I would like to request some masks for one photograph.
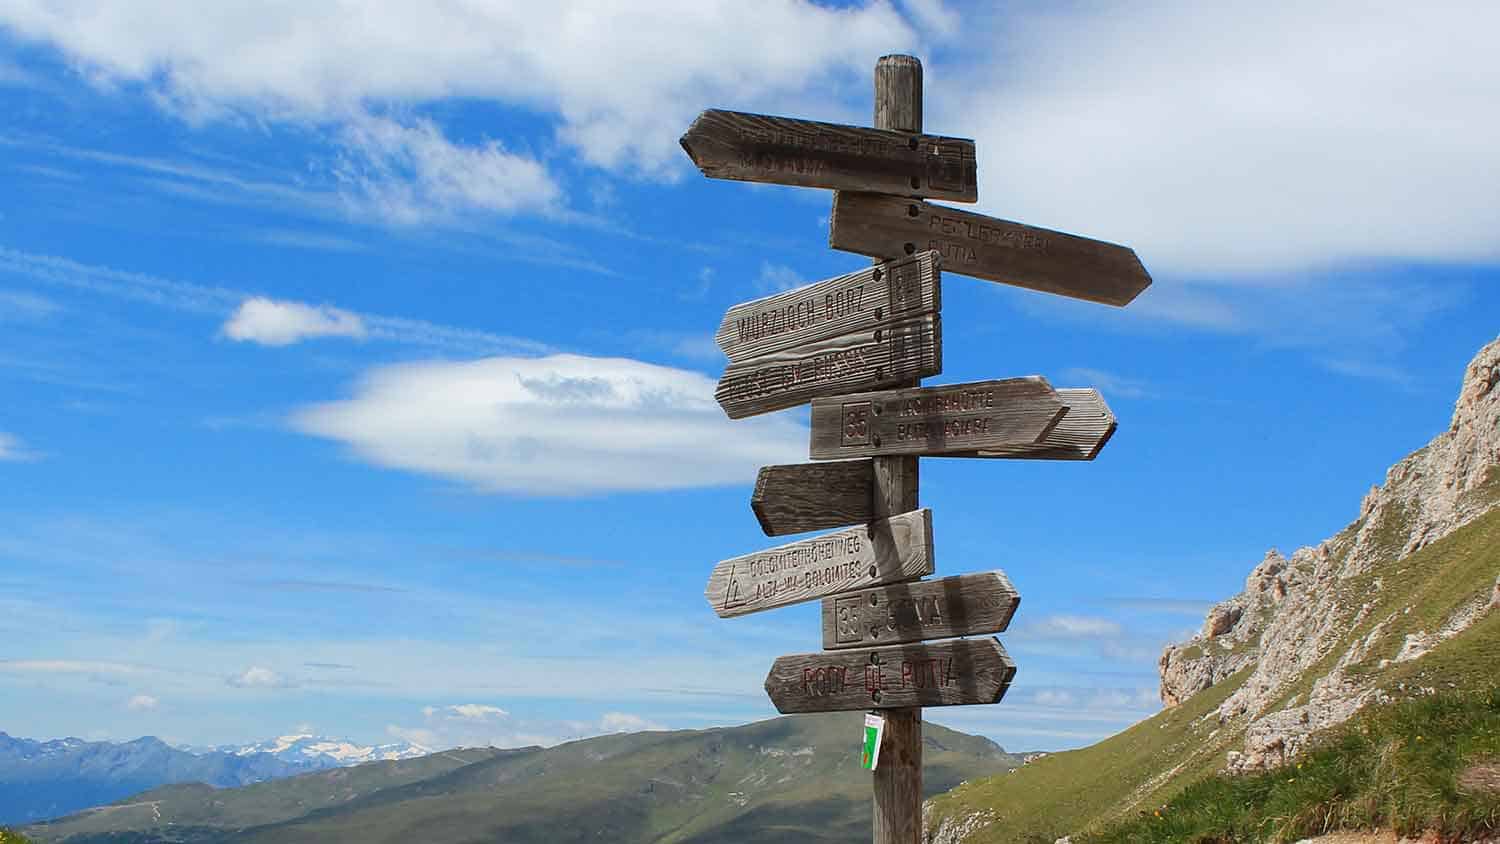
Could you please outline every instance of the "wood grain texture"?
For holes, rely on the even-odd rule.
[[[722,561],[715,566],[705,589],[705,597],[719,617],[732,617],[798,603],[868,586],[907,581],[929,574],[934,570],[930,510],[917,510],[853,528]]]
[[[888,262],[771,296],[736,305],[727,311],[714,338],[731,362],[748,360],[764,354],[884,325],[941,309],[939,258],[936,252],[925,251],[907,258]]]
[[[939,315],[930,314],[880,327],[861,330],[727,365],[714,396],[729,417],[736,419],[796,406],[817,397],[867,390],[941,373],[941,336]]]
[[[963,202],[978,200],[975,146],[973,140],[929,135],[918,132],[886,130],[713,109],[701,112],[679,142],[702,173],[711,178],[937,198]]]
[[[822,599],[822,633],[824,649],[865,647],[1002,632],[1006,629],[1020,601],[1020,595],[1002,571],[991,571],[861,590]]]
[[[1044,377],[1032,377],[869,392],[814,399],[811,418],[810,455],[817,460],[882,454],[940,455],[951,452],[1038,445],[1065,415],[1066,408]]]
[[[765,682],[766,691],[779,713],[792,713],[996,703],[1001,699],[1015,674],[1015,665],[996,638],[976,638],[782,656],[775,660]]]
[[[943,255],[945,271],[1119,307],[1127,304],[1151,284],[1150,276],[1133,250],[1120,245],[1013,222],[912,199],[842,191],[835,194],[830,220],[829,245],[836,249],[887,259],[921,250],[937,250]]]
[[[889,763],[872,771],[873,844],[920,844],[921,828],[923,747],[921,740],[921,708],[913,707],[887,710],[887,731],[881,747]],[[874,125],[881,129],[916,132],[923,129],[923,75],[921,62],[913,56],[894,54],[879,58],[874,73]],[[876,483],[874,502],[877,513],[882,516],[917,508],[919,494],[919,459],[914,456],[882,456],[874,459]],[[920,386],[919,378],[899,386]]]
[[[1056,392],[1069,411],[1036,447],[1019,447],[1007,449],[984,449],[969,455],[946,455],[1012,459],[1093,460],[1110,440],[1117,429],[1116,418],[1097,390],[1092,388],[1060,388]]]
[[[751,508],[766,536],[777,536],[866,523],[878,517],[873,510],[874,473],[872,460],[859,460],[767,466],[760,468],[751,500]],[[916,509],[914,505],[899,512]]]

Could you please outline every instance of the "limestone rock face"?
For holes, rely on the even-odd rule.
[[[1370,654],[1389,619],[1380,621],[1369,635],[1334,654],[1351,629],[1367,619],[1373,605],[1365,596],[1341,594],[1339,583],[1407,556],[1453,532],[1495,506],[1500,475],[1500,338],[1485,347],[1469,365],[1449,429],[1390,469],[1383,485],[1373,488],[1362,501],[1358,519],[1333,538],[1285,557],[1274,549],[1250,573],[1244,591],[1212,608],[1199,635],[1165,650],[1159,661],[1161,699],[1170,707],[1244,669],[1250,671],[1247,680],[1215,712],[1221,722],[1239,719],[1247,726],[1245,751],[1230,755],[1230,770],[1255,770],[1276,765],[1300,751],[1309,734],[1347,719],[1379,694],[1346,674],[1346,667],[1373,657],[1395,661],[1417,657],[1441,640],[1457,634],[1500,603],[1500,578],[1493,595],[1452,616],[1440,629],[1407,636],[1398,653]],[[1308,691],[1273,712],[1268,709],[1284,699],[1294,683],[1322,664]]]

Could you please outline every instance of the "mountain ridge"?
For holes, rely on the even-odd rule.
[[[781,717],[736,727],[605,735],[546,748],[454,750],[413,759],[373,762],[221,791],[194,785],[163,786],[102,807],[22,830],[38,842],[161,844],[170,841],[256,843],[425,841],[436,844],[484,839],[515,842],[654,841],[708,844],[785,840],[840,841],[869,836],[869,773],[858,768],[858,748],[863,724],[859,712]],[[964,781],[1009,769],[1021,762],[990,740],[929,724],[924,730],[929,795]]]
[[[369,746],[302,733],[256,743],[205,748],[174,746],[152,735],[121,742],[90,742],[76,737],[42,740],[14,737],[0,730],[0,825],[30,823],[113,802],[119,798],[161,785],[197,781],[215,787],[232,787],[319,770],[375,760],[412,758],[432,752],[407,742]]]
[[[1323,543],[1285,555],[1273,550],[1252,570],[1241,593],[1214,606],[1193,638],[1166,648],[1159,662],[1164,711],[1094,745],[1045,757],[1003,776],[972,782],[929,801],[923,812],[926,844],[1006,844],[1091,835],[1120,820],[1161,808],[1189,785],[1222,774],[1263,772],[1294,761],[1315,741],[1369,706],[1392,704],[1441,692],[1481,692],[1494,687],[1500,640],[1500,444],[1500,342],[1499,338],[1482,348],[1468,364],[1448,428],[1388,469],[1384,482],[1363,496],[1356,519]]]

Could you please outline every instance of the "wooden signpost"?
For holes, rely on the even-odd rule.
[[[766,466],[759,470],[751,500],[751,508],[766,535],[777,536],[863,523],[874,519],[873,502],[875,480],[873,462],[867,459],[830,462]]]
[[[862,330],[876,329],[913,316],[935,313],[940,307],[940,261],[936,252],[925,251],[903,260],[889,262],[732,307],[726,314],[714,339],[731,362],[745,361],[773,352],[826,340]]]
[[[1110,305],[1124,306],[1150,285],[1151,279],[1133,250],[1126,247],[1017,223],[908,198],[841,191],[835,194],[830,221],[829,245],[833,248],[876,257],[897,255],[915,250],[936,250],[941,253],[946,271]]]
[[[713,569],[704,594],[719,617],[731,617],[797,603],[870,585],[887,584],[915,579],[934,572],[930,510],[925,509],[873,521],[869,524],[722,561]]]
[[[818,396],[854,392],[895,384],[941,372],[941,339],[938,315],[928,314],[889,323],[880,328],[867,328],[729,364],[719,382],[714,396],[729,417],[736,419],[796,406]]]
[[[998,703],[1009,686],[1016,667],[996,638],[983,639],[955,639],[934,643],[822,652],[784,656],[776,659],[765,681],[765,689],[778,711],[784,714],[849,710]]]
[[[872,769],[875,844],[917,844],[921,837],[922,747],[920,707],[998,703],[1011,682],[1016,666],[992,634],[1005,631],[1020,601],[1017,591],[999,570],[923,581],[934,569],[931,512],[918,507],[918,456],[1092,461],[1116,431],[1116,419],[1096,389],[1055,389],[1038,376],[922,388],[919,379],[942,372],[941,270],[1112,305],[1126,305],[1152,282],[1132,249],[928,203],[923,198],[970,202],[978,200],[975,143],[922,132],[922,68],[912,56],[885,56],[875,66],[874,129],[720,110],[703,111],[680,142],[706,177],[834,189],[828,245],[877,259],[871,267],[730,308],[715,337],[729,361],[714,396],[731,419],[812,403],[810,456],[833,462],[763,467],[756,481],[750,507],[768,537],[837,527],[841,530],[723,561],[713,568],[704,595],[719,617],[736,616],[821,598],[823,651],[776,658],[764,687],[782,713],[879,709],[866,757]]]
[[[817,459],[900,454],[937,455],[958,451],[1040,446],[1068,410],[1044,378],[1030,377],[921,388],[908,388],[817,399],[813,400],[810,456]]]
[[[972,454],[961,454],[955,456],[996,457],[1018,459],[1093,460],[1113,435],[1117,426],[1115,417],[1096,389],[1089,388],[1062,388],[1055,391],[1067,409],[1067,413],[1036,446],[1014,447],[985,447]]]
[[[933,197],[963,202],[977,201],[975,145],[970,140],[712,109],[702,112],[679,142],[705,177],[809,187]]]
[[[1007,627],[1020,601],[1018,593],[1003,572],[993,571],[849,592],[824,599],[822,603],[823,648],[831,650],[1003,632]]]

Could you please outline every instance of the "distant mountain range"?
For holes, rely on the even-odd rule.
[[[414,758],[430,751],[407,743],[369,747],[339,740],[307,735],[286,736],[250,745],[209,748],[176,748],[150,736],[124,743],[90,742],[75,738],[40,741],[13,737],[0,731],[0,825],[18,825],[58,817],[166,784],[197,782],[216,787],[232,787],[369,761]]]
[[[267,754],[289,763],[310,765],[316,769],[345,766],[374,761],[416,758],[431,753],[432,749],[403,741],[389,744],[369,746],[355,744],[348,741],[309,734],[296,734],[245,745],[222,745],[210,747],[181,746],[180,749],[199,754],[218,752],[241,756]]]
[[[21,831],[42,844],[166,844],[170,842],[373,844],[420,841],[429,844],[488,841],[536,844],[666,842],[709,844],[869,840],[871,833],[871,774],[858,766],[862,712],[784,717],[733,728],[607,735],[546,748],[448,750],[415,758],[373,762],[227,789],[185,784],[164,786],[55,821],[26,827]],[[1018,766],[1021,760],[988,740],[924,723],[924,791],[929,795]],[[270,757],[263,752],[239,758]]]

